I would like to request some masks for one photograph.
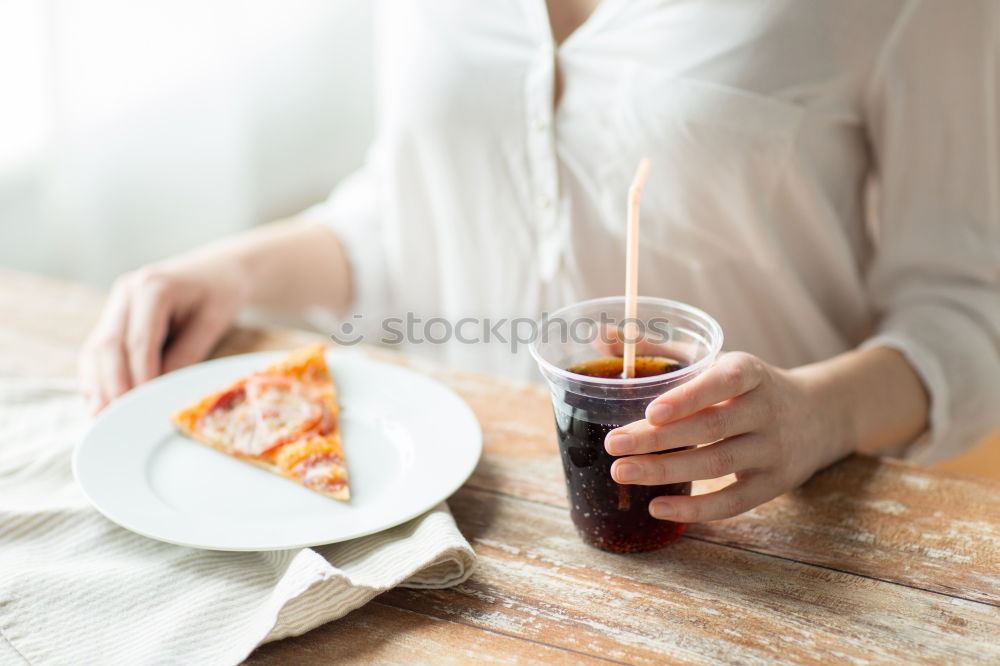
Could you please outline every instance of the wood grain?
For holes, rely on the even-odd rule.
[[[702,541],[685,538],[662,551],[630,556],[611,555],[581,544],[564,510],[494,493],[464,489],[450,503],[459,525],[476,549],[481,561],[472,579],[454,589],[434,591],[392,590],[380,600],[408,609],[628,663],[705,662],[772,663],[779,659],[798,663],[844,661],[891,661],[905,654],[909,663],[941,663],[949,661],[1000,660],[1000,614],[991,606]]]
[[[848,459],[820,473],[804,487],[734,519],[690,527],[686,537],[663,551],[631,556],[609,555],[581,544],[570,525],[547,391],[539,385],[513,383],[446,369],[383,350],[366,350],[381,360],[408,365],[446,382],[469,402],[483,425],[486,452],[467,485],[449,501],[457,520],[481,558],[479,568],[466,584],[443,591],[393,590],[346,617],[300,637],[261,647],[248,663],[465,663],[474,662],[561,663],[619,662],[636,663],[771,663],[775,661],[877,663],[1000,663],[1000,485],[995,481],[859,456]],[[66,376],[74,372],[78,346],[96,318],[104,297],[93,290],[0,269],[0,375]],[[236,328],[228,334],[214,355],[293,347],[318,338],[314,333]]]
[[[856,455],[818,474],[802,488],[736,518],[691,527],[690,536],[771,554],[1000,606],[1000,485],[996,481],[955,474],[946,474],[911,465]]]
[[[373,664],[409,666],[420,664],[434,665],[479,663],[496,664],[514,664],[535,663],[576,665],[607,664],[607,660],[500,633],[391,606],[376,600],[341,619],[318,628],[300,639],[288,639],[261,646],[244,663],[250,666],[262,666],[272,664],[307,666],[325,664],[364,665]]]

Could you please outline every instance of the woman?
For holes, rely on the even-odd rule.
[[[119,280],[82,357],[83,383],[97,408],[134,385],[205,356],[243,305],[362,313],[367,324],[404,312],[448,318],[530,316],[578,300],[621,292],[625,190],[637,161],[648,154],[655,164],[643,197],[640,290],[700,306],[721,321],[730,350],[708,372],[651,403],[646,419],[611,433],[605,445],[613,455],[636,454],[615,463],[612,474],[619,483],[660,484],[737,474],[737,482],[713,494],[654,499],[652,515],[690,523],[733,516],[797,486],[822,467],[857,449],[930,461],[969,447],[995,425],[994,408],[1000,404],[1000,107],[997,6],[988,0],[948,3],[913,1],[810,3],[782,0],[686,2],[563,0],[475,3],[457,0],[418,3],[387,0],[377,10],[377,135],[365,167],[297,221],[275,224],[141,270]],[[512,360],[505,344],[449,345],[431,349],[447,363],[494,372],[527,366],[524,350]],[[709,446],[662,456],[651,452],[709,442]]]

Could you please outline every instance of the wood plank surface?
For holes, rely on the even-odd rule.
[[[483,425],[485,453],[468,483],[449,502],[460,526],[480,557],[479,567],[466,584],[447,590],[393,590],[346,617],[300,637],[261,647],[248,663],[584,663],[772,663],[776,661],[839,663],[1000,663],[1000,482],[856,455],[823,471],[802,488],[734,519],[690,527],[685,537],[666,550],[619,557],[583,545],[576,536],[566,510],[565,489],[546,388],[445,369],[383,350],[365,350],[381,360],[408,365],[453,387],[472,407]],[[78,346],[97,316],[103,297],[93,290],[0,269],[0,375],[66,376],[74,372]],[[292,347],[321,337],[303,332],[233,329],[214,355]]]
[[[1000,643],[996,639],[1000,619],[992,606],[693,539],[683,539],[667,550],[625,557],[608,554],[581,544],[562,509],[489,492],[463,488],[450,503],[459,525],[481,558],[475,574],[468,582],[448,590],[391,590],[372,604],[301,638],[261,647],[248,663],[319,664],[334,660],[398,663],[442,663],[476,661],[486,639],[490,658],[521,663],[587,663],[590,658],[622,663],[904,663],[917,664],[1000,662]],[[376,605],[414,613],[402,618]],[[428,623],[427,617],[452,625]]]
[[[629,556],[612,555],[582,544],[563,510],[496,493],[462,489],[450,503],[460,527],[481,557],[476,574],[462,586],[438,591],[391,590],[379,600],[408,609],[628,663],[711,663],[836,662],[893,661],[904,655],[909,663],[1000,662],[1000,612],[988,605],[694,539],[683,539],[661,551]]]
[[[736,518],[691,527],[691,536],[911,586],[1000,606],[1000,485],[996,481],[934,471],[917,466],[856,455],[823,471],[801,488]]]
[[[366,665],[375,663],[400,666],[483,663],[488,664],[514,664],[535,663],[575,665],[606,664],[609,660],[590,656],[532,641],[516,638],[493,630],[485,631],[478,627],[407,610],[375,600],[337,621],[326,624],[298,639],[288,639],[265,645],[257,649],[244,663],[253,666],[276,664],[303,666],[325,664]]]

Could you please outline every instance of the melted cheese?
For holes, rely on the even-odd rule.
[[[257,425],[250,406],[243,394],[239,397],[234,398],[228,407],[212,409],[203,416],[199,425],[200,429],[203,434],[227,448],[239,451],[250,451],[255,449],[257,437],[256,429]]]
[[[303,484],[313,488],[328,489],[343,486],[346,482],[346,470],[340,457],[334,454],[314,454],[293,467],[293,473],[300,479]]]
[[[277,445],[306,431],[319,420],[320,407],[294,384],[283,378],[256,374],[246,382],[244,391],[226,404],[211,410],[204,415],[201,426],[203,432],[238,453],[249,456],[258,457]]]

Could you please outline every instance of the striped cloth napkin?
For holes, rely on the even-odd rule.
[[[474,552],[458,530],[445,503],[411,522],[375,535],[317,548],[270,552],[215,552],[175,546],[138,536],[108,521],[90,506],[73,481],[70,463],[72,449],[90,420],[70,381],[0,379],[0,664],[233,664],[242,661],[258,644],[300,634],[343,615],[396,585],[423,588],[447,587],[465,581],[475,564]]]

